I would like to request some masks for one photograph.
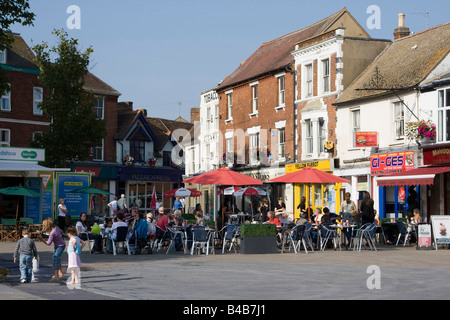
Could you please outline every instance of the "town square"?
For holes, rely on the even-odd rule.
[[[303,1],[299,0],[185,1],[57,1],[12,0],[0,2],[0,300],[48,300],[131,300],[150,301],[155,308],[172,305],[174,316],[205,317],[250,316],[255,318],[281,316],[298,301],[349,300],[448,300],[450,268],[450,27],[446,1]],[[285,308],[276,308],[283,299]]]

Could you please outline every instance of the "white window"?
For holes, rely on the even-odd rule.
[[[403,103],[399,101],[394,103],[394,129],[395,139],[403,139],[404,137],[405,132],[404,117],[404,108]]]
[[[0,129],[0,146],[4,146],[9,147],[10,145],[10,130],[8,129]]]
[[[232,93],[228,93],[227,95],[228,109],[227,107],[228,112],[227,119],[231,120],[233,117],[232,118],[233,101]]]
[[[43,114],[43,110],[40,108],[40,104],[43,100],[43,88],[39,87],[34,87],[33,90],[33,114],[36,115],[41,115]]]
[[[355,109],[351,111],[351,115],[352,131],[353,134],[358,131],[360,131],[360,111],[359,109]]]
[[[217,105],[219,104],[215,105],[215,115],[214,128],[215,130],[219,130],[219,117],[220,119],[219,110],[219,105]]]
[[[282,76],[278,78],[278,106],[286,105],[285,104],[285,76]]]
[[[278,129],[278,157],[280,161],[283,161],[285,157],[285,129],[284,127]]]
[[[312,154],[313,152],[313,129],[312,122],[309,118],[308,120],[305,120],[305,135],[306,149],[306,153],[308,154]]]
[[[4,92],[4,93],[1,98],[1,111],[11,111],[11,91],[7,91],[9,92]]]
[[[438,93],[438,141],[450,141],[450,89],[443,90],[439,90]]]
[[[259,132],[255,133],[249,134],[249,154],[250,164],[252,164],[256,163],[259,159],[259,154],[260,150],[259,149],[260,139]]]
[[[256,85],[252,85],[252,113],[255,114],[258,112],[258,84],[254,84]]]
[[[95,97],[95,100],[94,111],[98,119],[104,119],[104,97]]]
[[[94,149],[93,160],[98,161],[103,161],[104,139],[102,139],[102,144],[99,146],[94,147]]]
[[[0,50],[0,64],[6,64],[6,49],[2,50]]]
[[[330,90],[330,60],[328,59],[324,60],[322,60],[322,88],[323,92],[329,92]]]
[[[323,118],[319,118],[319,123],[318,121],[319,127],[319,151],[320,153],[324,153],[325,151],[325,146],[324,146],[326,138],[326,132],[327,132],[325,128],[325,122]]]
[[[311,97],[313,94],[313,71],[312,64],[308,64],[310,65],[306,65],[306,97]]]
[[[233,152],[233,138],[227,138],[226,141],[226,152],[229,153]]]

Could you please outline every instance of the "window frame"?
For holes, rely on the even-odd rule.
[[[43,115],[43,110],[40,108],[38,108],[38,105],[43,102],[43,88],[41,87],[33,87],[33,115]],[[40,99],[35,95],[36,91],[39,91],[40,95]]]
[[[328,58],[321,60],[322,64],[322,91],[323,93],[327,93],[330,92],[330,59]]]
[[[311,63],[305,65],[305,97],[308,98],[313,96],[314,92],[313,87],[314,89],[313,80],[313,64]]]
[[[145,146],[146,140],[133,139],[129,141],[130,145],[130,156],[133,157],[135,162],[137,162],[141,163],[145,162]]]
[[[94,149],[94,153],[92,157],[92,160],[95,161],[103,161],[104,159],[104,139],[102,139],[102,143],[101,146],[95,146]],[[100,153],[100,157],[98,157],[98,153]],[[134,158],[133,154],[132,157]]]
[[[1,95],[0,111],[5,112],[11,112],[12,108],[11,97],[11,90],[6,91],[8,92],[4,92],[2,96]],[[4,105],[3,101],[5,100],[3,99],[7,99],[8,103],[8,107],[4,109],[3,107]]]
[[[95,96],[94,109],[94,113],[95,113],[97,118],[103,120],[105,115],[105,97],[103,96]],[[98,106],[98,102],[101,101],[101,107]],[[99,116],[99,110],[101,110],[101,116]]]
[[[0,146],[6,147],[10,147],[11,143],[11,130],[9,129],[0,129]],[[5,134],[7,135],[7,139],[3,140],[3,135]]]
[[[312,119],[305,119],[305,145],[306,143],[305,154],[308,155],[312,155],[314,152],[314,144],[313,123]]]
[[[450,141],[450,88],[446,88],[438,90],[438,111],[437,142],[445,142]]]
[[[403,140],[405,136],[405,109],[403,104],[402,101],[395,101],[391,104],[393,104],[393,110],[394,138],[396,140]],[[398,115],[398,111],[397,113],[398,108],[400,108],[400,115]]]
[[[0,51],[0,64],[6,64],[7,62],[7,50],[5,49],[1,50]]]
[[[278,106],[284,106],[285,104],[285,75],[283,75],[278,77]]]
[[[231,91],[227,92],[226,91],[227,99],[227,119],[225,120],[232,120],[233,118],[233,113],[232,115],[233,109],[233,92]]]
[[[251,84],[252,92],[252,114],[258,114],[258,93],[259,95],[258,88],[258,83],[253,83],[255,84]]]

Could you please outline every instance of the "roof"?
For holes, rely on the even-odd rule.
[[[36,63],[36,57],[33,52],[22,37],[18,34],[13,34],[14,37],[14,41],[9,49],[7,49],[7,61],[6,65],[28,69],[28,68],[35,69],[39,74],[39,68]],[[95,93],[100,94],[119,96],[122,94],[116,90],[103,81],[92,73],[88,72],[85,78],[85,82],[84,89]],[[21,70],[19,69],[12,69],[15,70]]]
[[[281,70],[293,63],[294,59],[291,53],[297,43],[315,37],[331,30],[336,20],[346,13],[357,23],[348,12],[346,8],[345,8],[307,27],[293,32],[261,45],[257,51],[256,51],[231,74],[224,79],[216,88],[217,91],[222,90],[229,87],[258,77],[276,71]],[[369,35],[364,30],[365,36]]]
[[[446,23],[424,31],[396,40],[391,44],[367,67],[365,71],[348,86],[337,100],[335,104],[340,104],[352,101],[371,98],[383,95],[389,94],[393,91],[387,90],[359,90],[366,88],[387,88],[399,90],[417,87],[444,58],[448,55],[450,47],[450,23]]]

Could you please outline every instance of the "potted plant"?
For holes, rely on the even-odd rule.
[[[150,158],[148,161],[148,163],[150,167],[155,167],[157,162],[157,159],[155,158]]]
[[[406,124],[406,137],[411,140],[418,142],[420,144],[429,143],[435,141],[436,135],[436,125],[430,120],[424,121],[426,120],[422,120],[415,122],[410,122]]]
[[[276,253],[278,252],[276,234],[277,236],[277,229],[275,224],[245,224],[241,226],[241,246],[240,246],[242,254],[259,254]]]
[[[126,166],[132,166],[134,163],[134,158],[129,155],[127,155],[123,157],[123,164]]]

